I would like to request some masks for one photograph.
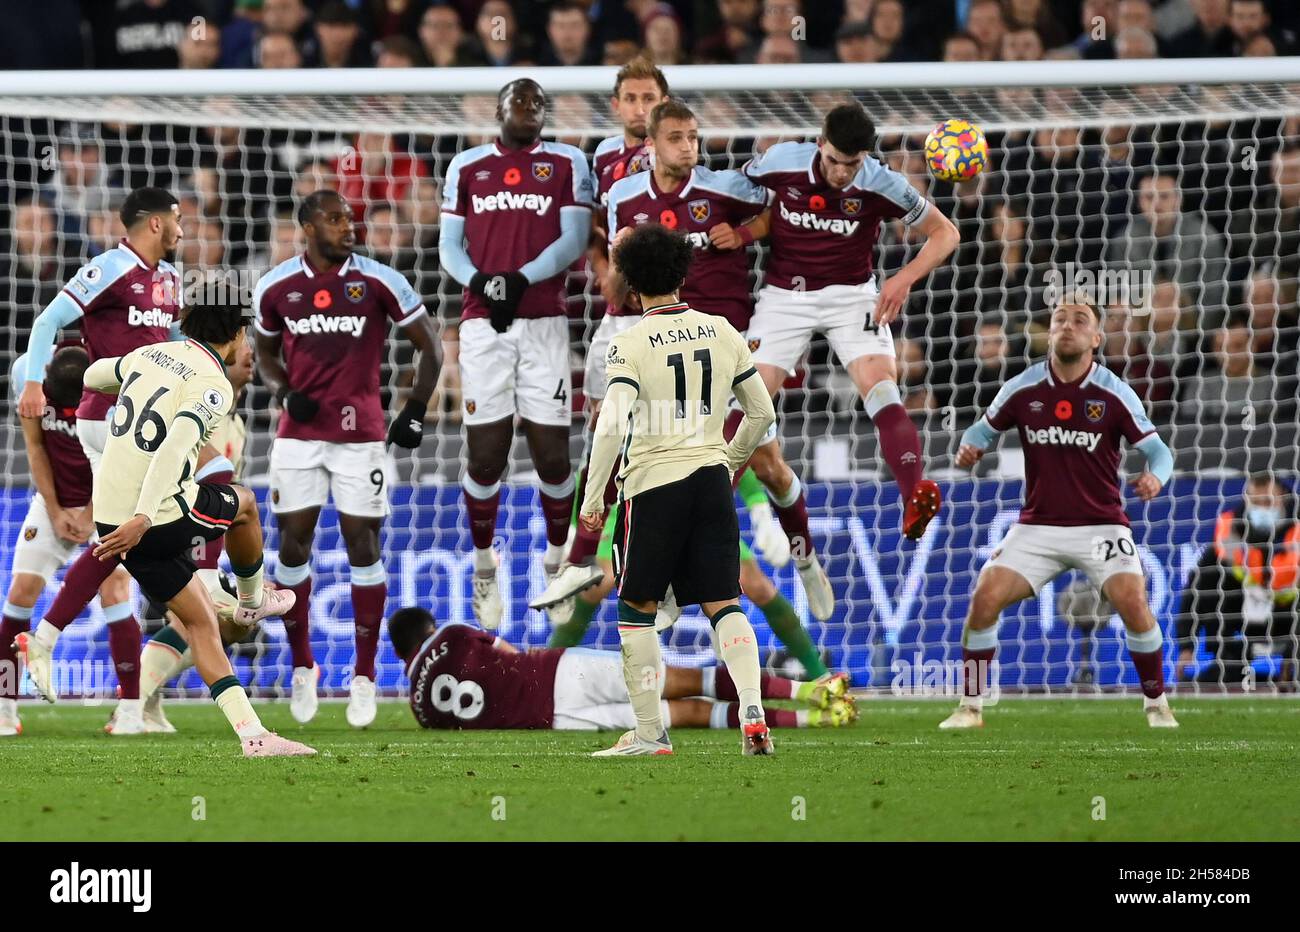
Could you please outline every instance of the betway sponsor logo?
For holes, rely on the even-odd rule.
[[[173,313],[155,308],[144,310],[131,305],[128,309],[128,323],[132,326],[142,326],[168,328],[173,324]]]
[[[793,212],[788,209],[783,201],[779,201],[780,216],[792,226],[818,231],[826,232],[847,237],[852,236],[861,224],[862,221],[823,217],[811,211]]]
[[[336,333],[349,334],[356,338],[360,338],[367,319],[361,316],[343,316],[314,314],[297,320],[286,319],[285,323],[290,332],[295,335]]]
[[[1052,427],[1026,431],[1025,436],[1028,443],[1058,446],[1065,446],[1086,447],[1089,452],[1094,452],[1102,437],[1101,433],[1061,428],[1056,426]]]
[[[553,196],[540,195],[533,193],[528,194],[506,191],[501,191],[495,194],[485,196],[473,195],[471,199],[473,212],[479,213],[502,210],[523,210],[533,212],[540,216],[546,213],[554,200]]]

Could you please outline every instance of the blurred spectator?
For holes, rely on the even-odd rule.
[[[1101,349],[1106,367],[1117,374],[1145,404],[1149,416],[1158,423],[1166,423],[1174,413],[1173,397],[1174,389],[1172,374],[1168,366],[1152,357],[1149,353],[1145,321],[1149,315],[1149,308],[1143,308],[1141,314],[1134,313],[1131,307],[1122,303],[1112,303],[1106,308],[1103,320],[1103,343]]]
[[[468,47],[459,16],[453,8],[446,6],[430,6],[419,21],[419,39],[427,64],[436,67],[460,67],[486,64],[486,60],[480,57],[476,58]]]
[[[351,4],[362,9],[367,32],[378,41],[401,36],[415,37],[427,0],[416,2],[409,0],[360,0]],[[441,6],[442,0],[431,0]]]
[[[301,0],[263,0],[262,21],[262,35],[280,34],[289,37],[294,45],[302,61],[315,61],[319,54],[318,41],[312,28],[310,12]]]
[[[760,22],[760,31],[764,37],[777,36],[793,37],[799,23],[795,17],[803,17],[803,0],[764,0]]]
[[[1182,395],[1179,415],[1184,421],[1223,424],[1229,427],[1239,427],[1263,424],[1271,420],[1274,409],[1271,379],[1261,377],[1252,349],[1252,336],[1247,320],[1235,315],[1212,335],[1213,356],[1189,380]]]
[[[236,0],[231,18],[221,29],[221,45],[220,68],[249,68],[254,66],[254,53],[257,41],[261,34],[262,10],[263,0]]]
[[[628,63],[640,54],[641,48],[635,40],[624,38],[615,38],[604,41],[603,45],[600,65],[620,67]]]
[[[975,330],[972,353],[958,362],[953,380],[955,388],[949,402],[954,408],[960,423],[969,424],[990,405],[1003,385],[1023,369],[1023,363],[1012,359],[1012,346],[1003,323],[997,320],[983,320]]]
[[[339,181],[335,168],[335,159],[319,156],[309,159],[298,166],[294,181],[292,194],[294,208],[308,195],[318,190],[338,190]]]
[[[1267,174],[1268,182],[1252,198],[1248,209],[1236,211],[1230,217],[1228,229],[1234,259],[1248,259],[1257,264],[1276,263],[1281,276],[1293,278],[1300,276],[1300,143],[1293,142],[1286,145],[1272,157]]]
[[[414,67],[425,64],[424,56],[419,45],[413,40],[406,36],[400,35],[394,35],[384,38],[379,44],[379,49],[376,59],[376,66],[380,68],[393,68]]]
[[[1053,47],[1065,44],[1068,40],[1068,36],[1058,20],[1047,0],[1009,0],[1005,5],[1005,18],[1009,29],[1032,29],[1040,38],[1040,44],[1047,47]]]
[[[980,44],[974,37],[967,32],[959,32],[948,36],[943,45],[943,62],[971,62],[981,60]]]
[[[333,68],[369,67],[373,65],[368,40],[361,28],[358,14],[342,0],[330,0],[317,13],[315,21],[316,54],[314,59],[306,59],[307,65]]]
[[[695,46],[695,61],[700,62],[727,63],[739,61],[747,54],[751,57],[758,41],[760,8],[760,0],[716,0],[721,26],[717,31],[699,40]]]
[[[1080,9],[1080,22],[1081,32],[1071,44],[1079,53],[1082,59],[1110,59],[1115,57],[1113,44],[1111,38],[1116,32],[1117,13],[1115,0],[1085,0]]]
[[[271,224],[271,237],[268,253],[263,268],[273,268],[280,263],[300,253],[306,248],[293,211],[287,209],[278,212],[273,216]]]
[[[1004,61],[1037,61],[1042,59],[1044,52],[1043,42],[1038,32],[1031,28],[1020,27],[1011,29],[1004,33],[1002,41],[1002,52],[1001,56]]]
[[[1268,34],[1260,34],[1255,36],[1242,46],[1241,57],[1276,57],[1279,53],[1275,42]]]
[[[1234,37],[1228,26],[1230,0],[1189,0],[1196,19],[1194,24],[1176,35],[1169,41],[1167,54],[1173,57],[1220,57],[1232,55]]]
[[[356,136],[354,146],[346,149],[333,166],[338,179],[337,191],[352,207],[359,242],[366,242],[366,212],[369,204],[380,202],[399,202],[407,197],[414,181],[426,173],[423,162],[407,154],[395,152],[392,137],[384,133],[362,132]]]
[[[1248,676],[1247,667],[1257,660],[1280,658],[1280,668],[1269,662],[1266,678],[1291,692],[1296,689],[1298,617],[1297,562],[1300,558],[1300,525],[1293,491],[1269,473],[1256,473],[1247,481],[1241,502],[1219,514],[1215,527],[1213,544],[1205,550],[1183,593],[1173,632],[1177,645],[1176,679],[1215,685],[1242,686]],[[1197,639],[1201,637],[1212,661],[1197,671]]]
[[[1184,361],[1190,354],[1186,353],[1187,332],[1192,318],[1178,283],[1167,279],[1157,278],[1149,303],[1150,313],[1147,337],[1147,349],[1153,360],[1163,364],[1177,375],[1185,369]]]
[[[1130,27],[1120,31],[1116,36],[1114,42],[1115,59],[1149,59],[1159,57],[1158,47],[1155,37],[1147,30],[1136,27]]]
[[[1101,154],[1092,146],[1084,146],[1081,129],[1071,126],[1040,127],[1032,135],[1028,166],[1029,218],[1031,225],[1030,241],[1035,247],[1030,261],[1060,264],[1071,262],[1090,267],[1100,259],[1104,244],[1101,239],[1104,175],[1101,169]]]
[[[643,41],[648,57],[658,65],[663,66],[685,63],[688,59],[687,54],[683,47],[682,22],[672,7],[665,3],[656,5],[642,21]]]
[[[966,31],[979,46],[979,60],[990,61],[998,60],[1002,50],[1002,38],[1007,29],[1001,5],[997,0],[972,0],[967,16]]]
[[[256,52],[257,66],[263,69],[287,69],[302,68],[303,58],[297,46],[290,35],[282,33],[269,33],[262,36],[258,42]]]
[[[24,332],[29,329],[34,318],[59,292],[65,277],[65,268],[57,253],[55,217],[52,212],[37,200],[26,200],[15,205],[12,211],[11,248],[0,254],[0,288],[7,286],[0,294],[6,293],[11,306],[6,309],[9,325],[16,332]]]
[[[871,12],[874,0],[844,0],[844,10],[841,23],[862,22],[869,22]]]
[[[896,339],[900,373],[899,385],[904,407],[909,413],[927,413],[939,409],[929,382],[929,368],[923,344],[919,340]],[[850,399],[847,404],[848,409],[852,409],[855,399]]]
[[[838,28],[835,37],[835,56],[837,61],[843,63],[868,63],[880,61],[881,47],[873,35],[871,23],[864,21],[849,21]]]
[[[802,61],[802,45],[790,37],[781,35],[768,35],[760,45],[755,60],[756,64],[772,65],[797,64]]]
[[[90,23],[90,34],[94,45],[96,66],[102,68],[135,69],[175,69],[179,62],[177,50],[186,31],[206,23],[206,9],[195,0],[130,0],[125,3],[83,4]]]
[[[586,9],[583,5],[572,0],[562,0],[550,7],[546,29],[548,43],[537,64],[545,66],[574,66],[595,64],[595,58],[590,47],[591,28]]]
[[[1220,309],[1224,305],[1227,266],[1223,238],[1203,218],[1184,212],[1181,207],[1181,196],[1174,175],[1168,172],[1151,172],[1140,180],[1138,197],[1139,213],[1132,217],[1125,231],[1111,242],[1106,258],[1109,266],[1143,270],[1176,281],[1186,296],[1202,309]]]
[[[481,8],[475,22],[474,52],[490,65],[499,66],[529,63],[531,56],[528,45],[520,33],[513,8],[506,0],[487,0]]]
[[[1268,11],[1263,0],[1230,0],[1228,20],[1228,29],[1233,37],[1233,54],[1241,55],[1246,46],[1256,37],[1267,34],[1271,21]]]
[[[186,29],[177,48],[178,58],[178,67],[185,69],[210,69],[218,67],[221,55],[223,30],[214,22],[208,21]]]
[[[872,35],[879,47],[875,61],[890,62],[911,61],[917,57],[915,51],[904,43],[904,8],[901,0],[875,0],[872,7],[869,21],[871,25]]]
[[[366,244],[371,256],[380,262],[401,272],[409,281],[413,276],[416,267],[411,226],[392,204],[387,202],[377,202],[370,205],[367,212],[366,233]]]
[[[1297,322],[1296,283],[1293,278],[1284,285],[1270,265],[1257,270],[1242,284],[1244,309],[1248,314],[1252,337],[1252,350],[1259,365],[1280,380],[1278,397],[1282,398],[1285,391],[1293,391],[1300,349],[1300,327]]]
[[[186,223],[185,235],[181,241],[177,253],[177,258],[182,265],[197,268],[216,269],[224,263],[225,251],[223,229],[219,218],[201,217],[195,221]]]
[[[54,172],[40,193],[43,203],[52,210],[61,247],[60,255],[89,258],[100,251],[90,242],[90,218],[110,209],[114,191],[121,191],[111,184],[98,135],[90,124],[70,124],[59,135],[56,148],[57,158]]]

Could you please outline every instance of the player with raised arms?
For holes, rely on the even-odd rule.
[[[438,373],[438,339],[421,298],[399,272],[357,252],[353,209],[337,192],[322,188],[302,199],[297,218],[306,240],[306,251],[279,264],[260,279],[253,295],[259,372],[282,409],[270,455],[271,506],[280,534],[276,581],[295,592],[298,602],[283,618],[292,656],[291,712],[298,722],[308,723],[316,714],[319,671],[312,654],[309,633],[312,543],[322,507],[332,496],[349,562],[356,649],[346,717],[353,727],[366,727],[376,718],[375,659],[387,595],[387,581],[380,548],[380,528],[390,509],[388,486],[390,464],[384,440],[407,450],[420,447],[424,415]],[[392,323],[419,351],[414,385],[406,405],[385,431],[380,395],[380,372]]]
[[[588,255],[592,273],[605,300],[605,311],[587,349],[583,393],[588,403],[589,424],[594,427],[605,392],[604,354],[610,342],[639,319],[636,310],[625,305],[626,294],[609,263],[604,214],[610,188],[622,178],[648,170],[651,160],[646,147],[649,115],[655,106],[669,98],[668,83],[661,70],[647,57],[634,58],[617,72],[610,109],[623,131],[599,142],[592,158],[597,203]],[[594,561],[600,545],[600,534],[593,534],[579,523],[560,571],[543,592],[529,604],[534,608],[545,608],[554,625],[569,624],[577,607],[573,596],[589,587],[598,586],[602,577]],[[605,492],[606,507],[613,505],[617,492],[612,479]],[[585,460],[579,474],[578,489],[585,488],[588,466]]]
[[[227,416],[235,398],[225,372],[247,335],[245,314],[239,307],[213,306],[192,308],[180,325],[186,341],[149,345],[122,356],[98,360],[85,371],[86,387],[118,395],[93,494],[94,515],[101,542],[92,551],[99,560],[124,565],[147,596],[168,608],[183,626],[199,672],[249,757],[313,755],[315,750],[267,731],[255,713],[222,648],[215,611],[206,587],[196,575],[192,554],[195,540],[212,540],[224,536],[238,591],[237,620],[245,626],[285,611],[295,602],[293,592],[275,589],[263,582],[263,538],[255,496],[246,487],[194,482],[198,454],[219,422]]]
[[[678,101],[665,101],[651,111],[647,152],[653,153],[653,170],[626,177],[613,184],[607,200],[605,228],[609,231],[610,247],[644,222],[657,222],[686,236],[694,257],[681,290],[681,300],[703,313],[721,316],[743,335],[749,325],[753,307],[745,247],[767,229],[761,222],[756,233],[752,226],[764,213],[768,193],[736,171],[715,172],[699,164],[698,120],[688,106]],[[744,590],[756,597],[776,636],[795,654],[814,679],[828,672],[793,608],[764,575],[745,548],[741,579],[749,583]],[[547,598],[562,598],[568,593],[560,587],[572,567],[566,567],[548,590],[532,603],[535,608],[546,604]],[[810,595],[810,605],[819,619],[829,618],[832,601]],[[594,606],[591,599],[580,599],[575,614],[589,622]],[[814,564],[814,590],[826,576],[811,554],[799,566]],[[586,623],[565,625],[568,639],[585,631]],[[793,477],[776,446],[775,456],[788,475]],[[600,348],[600,368],[604,366],[608,343]],[[755,519],[756,534],[771,523]],[[774,430],[764,437],[765,444],[774,441]],[[594,343],[588,365],[597,358]],[[620,291],[627,288],[618,275]],[[831,593],[828,581],[823,592]]]
[[[918,540],[941,506],[941,493],[934,481],[923,478],[922,451],[918,431],[901,402],[891,323],[900,315],[912,287],[950,257],[960,240],[956,226],[902,176],[872,157],[876,129],[860,104],[846,103],[828,111],[817,142],[779,142],[742,168],[747,177],[772,191],[770,254],[748,335],[757,368],[774,396],[808,348],[813,333],[822,332],[863,399],[876,430],[882,456],[894,476],[905,504],[902,529],[906,538]],[[883,220],[900,219],[925,239],[922,249],[878,289],[873,275],[874,253]],[[773,471],[759,456],[753,467],[781,505],[781,490],[770,483]]]
[[[622,730],[636,727],[618,652],[577,648],[545,648],[520,652],[505,640],[465,624],[449,623],[437,628],[431,612],[411,606],[391,615],[387,628],[397,654],[406,665],[412,711],[421,727],[441,729],[488,729]],[[667,727],[737,728],[740,720],[737,689],[724,668],[681,668],[664,666],[661,714]],[[859,717],[853,699],[822,683],[800,682],[763,673],[760,682],[761,697],[802,702],[811,708],[769,710],[769,722],[775,728],[844,727]]]
[[[137,348],[173,337],[182,302],[180,277],[172,262],[183,235],[178,201],[170,192],[156,187],[140,187],[126,196],[118,213],[127,235],[114,247],[85,263],[34,321],[28,345],[26,372],[18,407],[21,418],[43,419],[47,406],[42,385],[59,330],[80,320],[83,341],[91,363],[103,358],[121,356]],[[98,591],[108,626],[109,649],[119,680],[121,699],[111,721],[112,734],[137,734],[144,731],[138,694],[141,629],[134,615],[127,574],[114,564],[96,560],[88,547],[69,567],[57,596],[26,643],[25,659],[30,670],[45,670],[62,631],[74,621]],[[116,400],[113,394],[86,387],[76,411],[76,432],[93,472],[97,474],[109,427],[108,415]],[[41,675],[33,680],[50,684],[52,677]],[[57,696],[45,694],[52,703]]]
[[[474,552],[472,611],[482,626],[493,630],[501,623],[503,608],[497,579],[498,559],[493,548],[503,478],[518,416],[537,473],[548,542],[543,563],[549,577],[559,572],[566,548],[575,487],[569,453],[571,371],[569,326],[564,303],[564,273],[584,253],[590,233],[593,186],[585,155],[575,147],[540,139],[547,112],[547,96],[535,81],[522,77],[501,88],[495,114],[501,130],[498,140],[460,152],[446,170],[439,244],[439,258],[447,274],[466,287],[458,343],[449,344],[461,367],[467,461],[462,483]]]
[[[699,604],[714,628],[718,652],[736,686],[741,710],[742,749],[745,754],[772,754],[772,742],[762,708],[757,639],[739,603],[739,533],[730,476],[745,463],[776,418],[771,399],[758,378],[745,341],[726,319],[701,313],[678,299],[694,252],[686,237],[659,224],[648,224],[630,231],[615,248],[612,261],[643,309],[641,320],[612,343],[606,355],[608,391],[594,434],[590,478],[579,517],[592,531],[604,524],[603,487],[622,449],[614,560],[619,579],[619,625],[625,682],[637,725],[599,756],[672,754],[661,710],[662,663],[654,616],[670,585],[681,605]],[[728,403],[734,392],[746,415],[729,445],[722,437]]]
[[[1119,474],[1122,441],[1126,440],[1145,454],[1147,469],[1131,483],[1141,501],[1150,501],[1172,475],[1173,459],[1131,388],[1093,358],[1102,341],[1101,310],[1082,295],[1067,295],[1052,309],[1048,357],[1005,384],[983,416],[963,434],[956,462],[962,469],[974,466],[1002,431],[1017,427],[1025,455],[1026,491],[1019,522],[1012,526],[979,575],[962,632],[964,694],[958,707],[939,727],[947,730],[980,727],[987,669],[996,652],[998,615],[1008,606],[1035,595],[1047,582],[1069,569],[1082,570],[1118,613],[1125,626],[1127,644],[1143,691],[1145,711],[1150,727],[1177,728],[1164,691],[1162,632],[1148,604],[1142,565],[1124,509]]]

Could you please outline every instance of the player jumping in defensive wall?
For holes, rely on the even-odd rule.
[[[518,414],[538,476],[547,537],[544,565],[548,577],[558,573],[566,547],[575,486],[569,457],[571,371],[569,327],[564,305],[564,272],[586,250],[591,226],[592,178],[584,154],[575,147],[541,140],[548,102],[542,88],[530,79],[517,79],[500,90],[496,114],[502,132],[496,141],[463,151],[453,159],[446,173],[439,244],[440,259],[447,273],[466,288],[458,346],[468,458],[462,482],[474,551],[473,614],[485,628],[497,628],[504,614],[497,579],[498,564],[494,544],[501,488]]]
[[[957,710],[939,726],[944,729],[981,727],[986,671],[997,650],[997,618],[1006,607],[1036,594],[1049,581],[1071,568],[1084,572],[1120,615],[1126,629],[1127,644],[1145,697],[1144,706],[1150,727],[1177,728],[1164,691],[1162,632],[1148,604],[1142,566],[1123,505],[1119,471],[1123,439],[1136,446],[1146,457],[1148,468],[1131,483],[1141,501],[1150,501],[1170,478],[1174,460],[1131,388],[1093,358],[1101,342],[1101,312],[1094,303],[1071,295],[1053,309],[1049,335],[1050,356],[1004,385],[983,417],[964,433],[956,462],[961,468],[972,468],[1001,431],[1017,426],[1025,453],[1026,495],[1018,524],[1012,526],[981,572],[971,600],[962,636],[965,693]]]
[[[814,332],[824,332],[835,354],[857,388],[876,429],[881,454],[895,478],[905,504],[902,528],[905,537],[918,540],[942,503],[938,485],[924,477],[919,433],[900,400],[894,341],[889,327],[903,309],[911,289],[950,256],[960,241],[956,226],[902,176],[871,156],[875,143],[875,126],[859,104],[843,104],[827,112],[818,142],[779,142],[743,168],[745,176],[772,191],[770,255],[748,336],[756,365],[773,396],[804,354]],[[874,252],[883,219],[900,219],[924,237],[924,247],[878,289],[873,274]],[[765,448],[752,464],[779,504],[784,500],[780,482],[784,475]]]
[[[755,372],[746,342],[725,319],[700,313],[677,299],[693,254],[687,238],[656,223],[632,230],[614,250],[614,265],[641,302],[642,319],[611,344],[606,356],[608,391],[595,432],[589,481],[579,518],[593,531],[604,523],[603,489],[621,448],[623,453],[613,561],[619,578],[619,626],[626,684],[637,725],[601,756],[670,754],[673,750],[661,715],[661,656],[654,616],[670,584],[680,605],[700,604],[715,629],[719,654],[737,687],[741,709],[742,748],[745,754],[772,754],[772,743],[762,708],[757,639],[739,603],[739,533],[730,476],[745,463],[776,418],[772,403]],[[730,445],[723,441],[723,424],[733,391],[746,414]]]

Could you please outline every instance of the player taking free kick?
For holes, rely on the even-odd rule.
[[[961,636],[965,686],[959,708],[939,726],[944,729],[981,727],[985,672],[997,649],[997,618],[1006,607],[1036,594],[1047,582],[1069,569],[1081,570],[1114,607],[1125,624],[1127,643],[1145,697],[1144,706],[1150,727],[1178,727],[1164,692],[1162,632],[1148,605],[1142,567],[1123,506],[1120,479],[1121,441],[1126,439],[1145,454],[1148,469],[1131,483],[1140,499],[1147,501],[1157,495],[1172,473],[1173,459],[1132,389],[1092,357],[1102,341],[1100,309],[1080,297],[1069,296],[1052,311],[1048,360],[1034,365],[1002,387],[984,416],[964,433],[956,462],[962,468],[973,467],[1001,431],[1017,426],[1025,454],[1026,494],[1018,525],[1013,525],[980,574]]]
[[[719,655],[737,688],[744,754],[772,754],[772,739],[763,715],[757,639],[739,603],[739,531],[730,476],[746,462],[776,417],[772,402],[755,370],[745,341],[725,319],[696,311],[677,299],[693,255],[687,238],[658,224],[646,224],[627,233],[612,254],[615,266],[644,309],[641,320],[611,343],[606,355],[607,393],[594,434],[589,479],[579,519],[594,531],[604,522],[604,487],[621,447],[623,454],[615,532],[614,564],[619,580],[619,623],[624,675],[637,726],[599,756],[671,754],[673,750],[661,715],[662,663],[654,615],[670,584],[680,605],[699,604],[714,628]],[[734,391],[745,416],[729,445],[722,437],[727,405]]]
[[[166,605],[184,627],[197,670],[242,743],[245,757],[314,755],[312,748],[277,736],[262,725],[223,650],[213,603],[203,582],[195,575],[194,544],[224,536],[238,591],[237,622],[248,626],[263,618],[282,614],[294,604],[294,593],[263,585],[263,534],[254,495],[245,487],[193,481],[198,454],[217,424],[227,416],[235,398],[225,372],[246,337],[246,320],[239,307],[194,307],[180,324],[186,341],[145,346],[124,356],[99,359],[85,373],[86,388],[118,395],[91,502],[101,543],[93,551],[100,560],[122,563],[152,600]]]

